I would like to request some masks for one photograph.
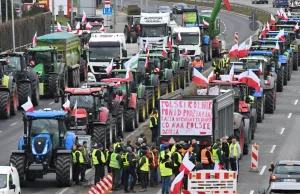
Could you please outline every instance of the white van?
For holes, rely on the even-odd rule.
[[[11,166],[0,166],[0,194],[21,194],[21,190],[19,180],[19,176],[16,168]]]

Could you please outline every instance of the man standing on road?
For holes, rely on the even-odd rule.
[[[79,177],[81,170],[83,163],[84,165],[84,160],[83,155],[81,151],[82,149],[82,145],[77,145],[77,149],[74,153],[73,151],[73,163],[75,167],[74,170],[75,168],[75,179],[76,185],[80,185],[79,178]]]
[[[199,162],[200,162],[200,149],[197,143],[196,139],[192,139],[192,141],[193,153],[194,153],[196,157],[196,161]]]
[[[223,157],[224,155],[224,161],[226,170],[229,170],[229,151],[230,153],[229,149],[229,145],[227,141],[228,137],[226,136],[227,137],[223,137],[222,140],[222,150],[224,154]]]
[[[236,141],[236,137],[232,137],[232,142],[229,147],[229,151],[230,151],[229,155],[231,167],[232,172],[233,171],[237,171],[237,175],[238,174],[239,168],[239,159],[241,152],[241,151],[240,147],[239,142]],[[238,176],[237,177],[238,179]]]
[[[211,151],[210,151],[211,149],[211,145],[209,145],[201,151],[201,162],[203,166],[203,167],[205,170],[209,170],[213,169],[213,165],[214,163]]]
[[[150,116],[150,127],[152,134],[152,143],[156,142],[156,141],[158,137],[158,118],[157,109],[158,108],[154,107]]]
[[[103,150],[103,146],[100,142],[98,145],[97,143],[97,148],[93,150],[92,155],[93,164],[95,167],[95,171],[94,184],[99,183],[97,182],[101,181],[99,180],[104,178],[104,171],[105,173],[104,167],[106,160],[105,162],[105,157],[102,150]]]
[[[212,64],[213,69],[215,74],[216,74],[216,79],[220,79],[221,64],[219,60],[220,59],[215,58]]]
[[[114,147],[110,146],[108,152],[107,150],[105,154],[106,160],[107,169],[108,173],[111,173],[111,169],[109,165],[110,163],[111,155],[113,152],[113,148]]]
[[[86,178],[85,180],[85,175],[87,166],[90,162],[89,155],[87,149],[87,141],[84,141],[83,143],[83,147],[82,152],[84,159],[84,164],[82,165],[81,176],[81,182],[87,182]]]
[[[158,161],[157,150],[156,146],[154,146],[151,148],[151,152],[150,152],[152,155],[153,161],[151,165],[150,163],[150,187],[153,187],[158,185],[158,171],[157,171],[159,163],[158,165]]]
[[[133,191],[137,178],[137,175],[136,175],[134,166],[137,164],[135,162],[136,160],[131,153],[132,153],[132,148],[128,146],[126,152],[122,154],[123,163],[124,167],[123,169],[124,175],[124,192],[127,193],[131,192],[135,193],[134,189]],[[131,175],[133,179],[130,185],[130,189],[128,186],[129,175]]]
[[[173,175],[172,170],[172,163],[170,158],[169,155],[165,155],[163,159],[159,162],[159,166],[161,175],[162,183],[162,194],[169,194],[169,187],[171,183],[171,176]]]
[[[111,167],[112,173],[113,182],[112,186],[114,191],[120,190],[121,188],[119,187],[120,175],[120,169],[123,168],[123,163],[122,158],[120,154],[121,150],[119,147],[116,147],[116,150],[111,154],[111,158],[109,166]]]
[[[176,145],[176,151],[172,154],[173,168],[173,172],[175,176],[175,177],[179,174],[179,170],[182,160],[182,153],[181,155],[182,150],[182,146],[180,145]]]
[[[221,142],[219,142],[215,144],[212,151],[213,155],[214,162],[219,164],[223,166],[222,167],[224,166],[223,158],[222,154],[223,156],[222,146]]]
[[[142,190],[141,188],[140,192],[144,192],[147,191],[147,177],[149,173],[149,159],[145,156],[147,155],[146,151],[142,150],[144,151],[141,151],[142,155],[141,159],[139,161],[139,169],[141,182]]]

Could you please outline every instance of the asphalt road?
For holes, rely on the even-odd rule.
[[[22,113],[20,110],[17,115],[12,117],[7,120],[1,120],[0,123],[1,126],[0,131],[0,165],[6,165],[8,164],[11,151],[17,149],[18,140],[23,133]],[[228,43],[229,50],[233,44],[234,33],[238,31],[240,35],[240,40],[244,40],[248,38],[253,32],[248,30],[248,23],[247,19],[235,16],[228,14],[220,13],[219,15],[222,19],[222,32],[227,35],[225,39]],[[56,187],[55,180],[55,174],[49,174],[44,177],[44,179],[37,180],[29,184],[27,188],[22,188],[22,193],[26,194],[27,193],[33,194],[46,193],[56,193],[61,189]],[[61,104],[55,104],[52,99],[42,99],[39,106],[34,109],[41,109],[48,108],[55,109],[60,109]],[[126,21],[126,17],[121,14],[117,18],[117,24],[115,30],[117,32],[123,32],[123,28]],[[158,5],[172,5],[171,3],[155,2],[149,2],[148,11],[156,11]],[[127,45],[128,53],[132,53],[137,51],[137,45],[131,44]],[[124,0],[122,5],[133,4],[140,2],[135,0]],[[220,36],[221,39],[223,37],[225,36]],[[130,135],[128,133],[124,135]]]

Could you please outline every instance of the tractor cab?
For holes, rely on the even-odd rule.
[[[131,88],[130,86],[132,94],[133,93],[137,93],[139,85],[140,84],[144,84],[145,82],[145,65],[139,63],[139,65],[138,70],[134,69],[131,69],[130,72],[132,76],[132,80],[130,82]],[[118,69],[112,71],[112,77],[115,78],[120,78],[124,79],[126,78],[127,70],[125,69]],[[125,85],[124,83],[120,83],[120,86],[125,93]]]
[[[4,53],[0,53],[0,58],[5,60],[7,62],[2,64],[4,64],[3,69],[4,69],[4,73],[5,75],[9,75],[10,73],[17,74],[27,67],[26,60],[25,55],[24,57],[24,52],[14,52],[16,53],[10,52],[2,52]]]
[[[253,51],[261,49],[262,50],[271,50],[275,55],[280,54],[284,54],[286,50],[287,52],[288,47],[289,46],[285,44],[287,43],[283,41],[279,41],[272,38],[267,38],[267,39],[256,41],[252,43],[252,47],[251,48]],[[277,43],[278,43],[279,49],[273,49],[275,48]],[[278,51],[280,52],[277,52]]]
[[[172,61],[174,61],[179,62],[181,59],[179,52],[179,50],[178,46],[174,45],[172,45],[172,52],[170,52],[170,48],[169,47],[165,47],[165,48],[168,53],[166,57]],[[163,47],[162,46],[159,46],[149,49],[149,53],[152,54],[152,53],[155,54],[161,54],[163,50]]]

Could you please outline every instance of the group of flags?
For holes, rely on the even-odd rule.
[[[251,48],[252,44],[252,37],[249,38],[249,42],[247,45],[246,42],[244,42],[241,44],[240,45],[236,44],[233,45],[229,52],[229,56],[231,57],[235,57],[236,56],[240,58],[244,57],[248,55],[248,50]]]

